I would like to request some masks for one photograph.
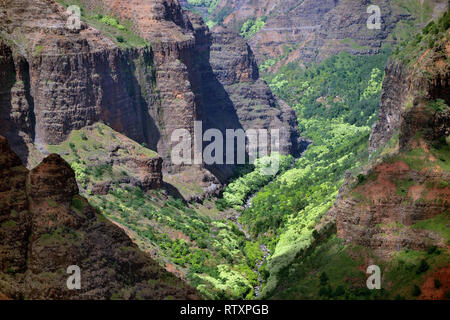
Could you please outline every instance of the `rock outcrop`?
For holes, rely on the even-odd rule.
[[[49,151],[60,155],[78,170],[78,183],[83,194],[89,193],[106,195],[114,184],[118,184],[124,187],[140,187],[144,192],[155,189],[160,189],[163,185],[163,174],[162,169],[163,159],[155,152],[148,149],[125,136],[113,130],[104,124],[98,123],[79,130],[74,130],[63,144],[48,146]]]
[[[415,224],[421,221],[433,218],[450,210],[450,187],[437,187],[441,181],[450,181],[450,174],[446,172],[434,172],[414,170],[404,162],[400,160],[393,163],[383,163],[373,168],[367,182],[362,183],[356,187],[348,194],[338,201],[336,206],[337,214],[337,232],[338,236],[350,242],[370,248],[381,257],[388,259],[391,254],[402,249],[425,250],[434,245],[445,247],[447,242],[436,232],[411,228]]]
[[[413,135],[407,131],[417,131],[418,127],[404,121],[403,120],[415,115],[408,109],[418,105],[425,99],[430,101],[438,99],[442,99],[448,104],[450,104],[450,84],[449,82],[450,68],[445,61],[449,54],[450,50],[447,41],[447,44],[430,49],[411,66],[407,66],[399,60],[390,60],[385,70],[386,76],[383,85],[378,122],[373,125],[369,146],[369,150],[372,154],[378,149],[384,146],[400,128],[403,122],[404,126],[402,133],[411,136]],[[442,129],[446,127],[443,123],[438,135],[444,135],[449,133]],[[422,120],[439,121],[443,120],[432,120],[425,116]],[[424,127],[438,127],[431,124]],[[408,141],[404,141],[402,143],[404,147]],[[408,140],[408,138],[403,137],[403,140]]]
[[[295,125],[290,107],[286,105],[278,109],[268,87],[258,77],[252,54],[244,42],[239,42],[239,49],[233,54],[241,63],[235,67],[235,79],[225,79],[219,70],[228,67],[226,60],[221,61],[210,46],[227,45],[228,40],[223,42],[216,41],[200,18],[181,9],[177,0],[125,1],[81,1],[86,15],[93,14],[100,6],[104,13],[130,23],[133,32],[151,44],[137,47],[124,44],[104,34],[83,22],[80,30],[67,30],[66,25],[68,15],[60,4],[53,0],[42,0],[34,1],[14,0],[0,9],[1,47],[1,60],[4,85],[0,94],[2,116],[0,133],[8,137],[22,160],[30,162],[33,143],[45,154],[47,144],[56,144],[65,140],[71,131],[102,121],[117,131],[140,143],[146,143],[150,149],[157,150],[164,160],[164,166],[171,167],[170,157],[172,132],[177,129],[186,129],[193,133],[194,121],[198,120],[207,123],[220,112],[227,121],[217,128],[222,129],[225,125],[229,129],[278,126],[289,128],[286,134],[285,152],[295,152],[297,139]],[[232,98],[224,85],[234,85],[244,87],[251,82],[253,89],[235,89]],[[260,113],[259,105],[253,104],[254,108],[242,105],[254,98],[265,105]],[[233,105],[238,100],[241,105]]]
[[[352,54],[363,55],[379,53],[383,44],[393,42],[389,35],[400,20],[412,20],[411,14],[398,2],[383,0],[369,2],[364,0],[344,0],[340,1],[330,0],[265,0],[261,1],[243,0],[222,0],[213,14],[213,18],[220,16],[229,8],[233,8],[229,14],[223,19],[223,24],[237,31],[244,22],[250,19],[262,18],[266,21],[264,27],[253,36],[249,42],[259,61],[262,62],[268,59],[284,58],[273,67],[278,67],[285,63],[296,62],[301,64],[320,61],[343,50]],[[381,11],[381,29],[369,30],[366,25],[371,14],[366,12],[370,5],[378,5]],[[429,1],[423,6],[433,8],[437,11],[442,12],[446,10],[447,1]]]
[[[0,290],[6,297],[17,299],[163,299],[172,297],[178,299],[197,299],[198,295],[195,291],[173,275],[167,272],[148,256],[137,248],[122,230],[105,219],[79,195],[74,173],[71,168],[60,156],[53,154],[45,158],[41,164],[31,171],[22,166],[19,158],[10,148],[5,138],[0,136]],[[70,265],[77,265],[81,271],[81,290],[69,290],[65,284],[70,275],[65,272]]]
[[[387,67],[380,107],[379,122],[373,127],[370,143],[370,149],[374,157],[385,148],[389,140],[395,140],[394,133],[398,134],[398,146],[385,158],[373,158],[373,163],[359,179],[348,177],[335,204],[338,236],[352,242],[373,249],[381,258],[388,259],[395,252],[405,248],[419,250],[427,249],[431,246],[447,247],[447,239],[435,230],[426,230],[414,227],[419,222],[432,219],[442,215],[443,221],[447,221],[450,208],[450,173],[448,169],[448,141],[450,133],[449,83],[450,75],[450,68],[447,61],[450,54],[448,30],[439,35],[435,46],[424,51],[419,43],[414,46],[415,50],[406,58],[395,57]]]

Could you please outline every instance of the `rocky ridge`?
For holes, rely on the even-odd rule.
[[[352,54],[363,55],[379,53],[383,44],[397,42],[390,35],[400,21],[414,20],[414,18],[405,4],[398,1],[390,1],[382,0],[369,2],[362,0],[358,1],[350,0],[337,1],[331,0],[312,0],[294,1],[266,0],[257,2],[249,0],[224,0],[219,3],[212,17],[219,15],[224,12],[224,8],[233,8],[232,12],[223,19],[223,24],[237,31],[244,22],[250,19],[262,18],[266,21],[264,27],[251,38],[249,42],[260,63],[270,59],[277,59],[281,57],[283,61],[278,61],[273,70],[287,63],[292,62],[303,64],[320,61],[343,50]],[[381,30],[368,30],[367,21],[370,15],[366,12],[369,5],[378,5],[381,10]],[[422,1],[422,13],[430,9],[442,13],[448,5],[447,1]]]
[[[441,215],[445,218],[450,209],[450,189],[448,185],[450,178],[447,162],[448,137],[450,133],[449,88],[450,69],[447,61],[450,54],[447,31],[434,47],[426,50],[410,62],[395,57],[387,67],[380,108],[379,121],[373,128],[370,141],[373,163],[358,179],[348,178],[341,191],[335,206],[338,236],[351,242],[371,248],[380,256],[386,259],[395,252],[404,248],[422,250],[432,246],[445,247],[448,241],[437,232],[426,230],[419,230],[414,227],[418,222],[435,218]],[[383,152],[390,144],[392,149],[389,153]],[[379,154],[384,154],[380,159]]]
[[[0,217],[0,291],[7,297],[15,299],[163,299],[171,297],[178,299],[197,299],[198,295],[195,291],[173,275],[165,271],[154,261],[138,249],[121,229],[108,221],[89,205],[87,201],[78,195],[78,189],[73,170],[60,156],[53,154],[45,158],[40,165],[30,171],[25,168],[16,154],[12,152],[5,138],[0,137]],[[81,290],[67,290],[66,282],[69,276],[65,271],[71,265],[78,265],[81,270]]]
[[[287,105],[278,110],[268,87],[258,79],[252,55],[244,42],[239,42],[242,63],[237,65],[235,73],[241,76],[231,81],[235,84],[254,84],[254,90],[232,91],[233,99],[224,87],[231,82],[219,75],[222,62],[217,54],[214,61],[209,62],[214,39],[200,18],[182,10],[177,1],[168,0],[136,1],[81,1],[84,14],[93,14],[101,7],[101,12],[129,23],[133,32],[149,42],[151,46],[126,46],[104,35],[98,30],[82,22],[82,30],[70,31],[65,26],[68,15],[57,1],[43,0],[31,2],[15,0],[10,5],[1,8],[2,58],[0,62],[5,73],[5,86],[1,93],[2,109],[2,133],[9,139],[22,160],[36,164],[32,142],[45,154],[47,145],[60,143],[68,137],[71,131],[102,121],[114,129],[158,152],[164,160],[164,166],[170,167],[171,134],[176,129],[187,129],[192,133],[195,119],[211,124],[212,113],[222,112],[227,128],[236,129],[258,125],[266,126],[274,125],[286,128],[286,152],[295,152],[297,139],[292,110]],[[250,108],[245,109],[234,103],[252,97],[260,100],[268,112],[258,112]],[[231,171],[225,168],[217,174],[227,177]],[[248,119],[247,115],[255,111],[255,119]]]

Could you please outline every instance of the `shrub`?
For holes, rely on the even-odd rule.
[[[426,272],[429,268],[429,266],[427,262],[423,259],[422,259],[416,273],[419,274]]]
[[[329,285],[327,286],[321,286],[319,290],[319,295],[325,297],[330,297],[332,294],[332,289]]]
[[[343,286],[341,285],[339,285],[336,289],[334,293],[334,296],[337,297],[341,296],[345,294],[345,290]]]
[[[72,199],[72,207],[80,211],[82,211],[84,207],[84,204],[82,198],[78,196],[74,196]]]
[[[323,273],[321,274],[319,280],[320,278],[320,283],[322,286],[326,285],[329,279],[326,273],[325,272],[321,272]]]
[[[434,287],[437,289],[441,288],[442,285],[439,279],[434,279]]]
[[[420,296],[422,292],[421,291],[420,287],[416,285],[415,284],[413,290],[412,294],[415,298],[416,297]]]
[[[120,35],[116,37],[116,40],[120,43],[121,43],[125,42],[124,38],[122,38],[124,37]]]
[[[436,252],[437,248],[437,246],[433,246],[435,245],[431,246],[430,246],[427,251],[427,254],[431,255],[432,254]]]
[[[361,183],[365,182],[366,178],[366,176],[362,174],[360,174],[357,176],[358,182],[358,184],[363,184]]]

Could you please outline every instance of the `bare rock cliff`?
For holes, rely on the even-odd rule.
[[[1,53],[0,62],[4,84],[0,93],[1,123],[0,134],[6,135],[23,161],[35,164],[33,143],[43,152],[48,144],[56,144],[65,140],[73,129],[79,129],[99,121],[158,152],[164,160],[164,166],[170,166],[171,135],[174,130],[182,128],[193,132],[194,120],[201,120],[207,123],[221,111],[228,129],[280,126],[288,128],[285,136],[285,152],[295,152],[297,140],[291,107],[285,106],[278,108],[267,86],[258,79],[252,54],[244,42],[239,43],[239,49],[234,54],[239,63],[235,68],[235,78],[224,77],[221,71],[228,67],[229,61],[220,59],[220,54],[214,55],[214,48],[235,40],[222,41],[213,36],[200,18],[181,9],[177,0],[121,1],[100,0],[96,1],[81,1],[86,11],[101,7],[104,13],[124,21],[130,21],[133,31],[151,44],[147,46],[122,48],[118,43],[84,22],[80,31],[69,31],[65,26],[68,15],[63,7],[54,0],[39,0],[31,2],[22,0],[11,0],[8,5],[0,7]],[[248,106],[253,97],[267,107],[259,110],[259,105]],[[231,84],[242,87],[231,92],[224,87]],[[250,83],[253,87],[249,89],[243,88]]]
[[[384,258],[388,258],[395,252],[405,248],[420,250],[426,249],[432,246],[447,247],[447,240],[442,233],[415,227],[417,223],[441,216],[444,225],[447,221],[450,208],[450,173],[448,167],[448,146],[450,131],[449,87],[450,69],[447,61],[450,54],[447,31],[443,38],[438,40],[435,47],[416,53],[417,57],[410,61],[403,61],[397,58],[391,61],[387,68],[380,108],[379,122],[374,126],[370,142],[371,152],[388,148],[394,149],[383,158],[373,159],[374,165],[356,179],[349,177],[341,191],[335,206],[338,236],[352,242],[373,249],[375,253]]]
[[[322,60],[343,50],[353,54],[363,55],[378,53],[383,44],[391,42],[389,35],[400,20],[406,21],[412,19],[411,15],[404,8],[400,2],[383,0],[376,1],[356,0],[264,0],[260,1],[246,0],[222,0],[214,12],[213,18],[228,12],[222,23],[237,32],[244,22],[250,19],[262,18],[266,21],[264,27],[260,30],[250,39],[249,43],[256,54],[259,62],[263,62],[267,59],[277,59],[284,56],[284,61],[277,64],[275,69],[283,63],[295,62],[308,63]],[[378,5],[381,10],[381,30],[368,30],[367,21],[370,15],[366,12],[369,5]],[[431,6],[437,12],[441,12],[448,8],[447,0],[441,1],[428,1],[423,8]]]

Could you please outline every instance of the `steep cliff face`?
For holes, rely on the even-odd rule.
[[[424,49],[419,40],[411,43],[412,47],[403,47],[404,53],[414,49],[411,54],[402,57],[396,56],[386,69],[386,76],[380,108],[379,122],[374,126],[370,142],[370,146],[374,158],[390,145],[395,148],[384,159],[376,159],[375,164],[367,170],[366,176],[360,175],[357,181],[349,182],[336,205],[338,236],[352,242],[371,248],[382,257],[387,258],[395,252],[404,248],[422,250],[434,245],[445,248],[448,243],[448,239],[435,230],[419,230],[415,227],[422,221],[429,221],[439,216],[448,224],[448,213],[450,209],[450,189],[448,183],[450,179],[448,144],[450,129],[449,90],[450,67],[448,63],[449,52],[448,31],[434,34],[423,32],[424,42],[430,37],[434,37],[436,42],[433,47]]]
[[[71,131],[102,121],[113,129],[158,152],[164,160],[164,166],[173,173],[170,158],[172,132],[177,129],[186,129],[193,133],[195,120],[204,122],[204,130],[213,127],[221,130],[245,128],[282,128],[282,152],[297,153],[299,148],[295,119],[291,108],[283,103],[279,108],[269,89],[258,77],[253,55],[246,44],[236,34],[226,33],[226,39],[212,36],[200,18],[182,10],[177,1],[168,0],[136,1],[81,1],[83,12],[82,19],[98,23],[95,28],[83,22],[81,30],[70,31],[66,27],[68,15],[60,4],[51,0],[41,0],[33,2],[15,0],[1,9],[2,51],[1,60],[4,85],[1,93],[2,123],[1,133],[13,142],[13,148],[29,166],[36,165],[42,157],[36,147],[45,154],[49,145],[59,144],[68,138]],[[140,45],[119,41],[94,18],[98,12],[120,19],[127,25],[127,32],[133,32],[141,37]],[[218,52],[228,50],[227,46],[234,41],[237,45],[228,48],[237,49],[230,62]],[[225,179],[233,172],[229,166],[215,169],[215,174]],[[198,177],[208,176],[207,171],[200,171]],[[223,72],[227,67],[230,73],[224,76]],[[226,121],[215,121],[219,118]]]
[[[83,23],[80,31],[70,31],[65,27],[68,16],[60,5],[54,1],[23,1],[15,0],[2,7],[2,62],[9,71],[7,79],[8,84],[2,92],[2,120],[10,125],[2,126],[2,134],[16,142],[19,136],[26,143],[34,142],[42,150],[49,144],[62,142],[73,129],[79,129],[100,120],[107,122],[117,130],[140,142],[158,140],[155,124],[151,115],[156,114],[152,85],[154,81],[152,77],[153,55],[150,48],[131,48],[123,50],[96,30]],[[21,158],[26,161],[29,156],[23,145],[14,143]],[[141,83],[137,73],[140,69],[149,73]]]
[[[267,85],[259,76],[259,72],[255,57],[251,49],[244,40],[235,33],[224,28],[219,28],[214,30],[213,35],[213,44],[211,54],[211,64],[214,72],[217,78],[224,86],[225,90],[234,106],[239,120],[245,130],[259,128],[276,129],[280,129],[281,143],[281,153],[286,154],[292,153],[297,156],[301,151],[301,142],[298,132],[298,127],[295,112],[283,101],[276,98]]]
[[[169,297],[180,299],[194,299],[198,297],[195,291],[171,274],[163,270],[159,265],[138,249],[121,229],[106,220],[79,195],[74,173],[70,166],[58,155],[53,154],[44,159],[42,163],[30,172],[22,166],[19,158],[11,150],[5,138],[0,137],[0,200],[2,204],[0,214],[0,290],[5,296],[15,299],[108,299],[112,298],[125,299],[163,299]],[[81,290],[67,290],[66,282],[69,276],[65,270],[71,265],[78,265],[81,271]]]
[[[260,18],[265,19],[265,25],[249,41],[260,62],[270,59],[280,60],[272,67],[276,68],[290,62],[308,63],[318,61],[344,50],[353,54],[374,54],[379,52],[383,44],[398,41],[397,37],[389,37],[390,33],[395,29],[399,21],[411,21],[417,17],[419,23],[425,23],[424,18],[443,12],[448,5],[447,1],[424,1],[406,4],[400,1],[390,1],[382,0],[369,2],[362,0],[358,1],[350,0],[337,1],[333,0],[291,0],[287,1],[273,0],[258,1],[246,0],[224,0],[219,3],[212,17],[220,16],[226,12],[225,8],[232,8],[231,13],[224,18],[223,24],[232,28],[237,31],[246,20]],[[368,5],[378,5],[381,10],[381,29],[371,30],[367,29],[367,22],[371,14],[367,13]]]
[[[400,128],[403,124],[402,134],[410,136],[407,138],[403,138],[402,146],[405,146],[412,134],[408,131],[416,132],[419,127],[412,123],[407,123],[408,117],[415,115],[407,109],[420,104],[422,99],[431,100],[443,99],[448,105],[450,101],[449,76],[450,70],[447,62],[449,51],[448,42],[445,42],[440,45],[426,50],[418,59],[411,62],[394,60],[390,61],[386,69],[386,77],[383,88],[378,122],[373,126],[370,140],[369,151],[373,153],[378,149],[384,146]],[[423,127],[430,127],[425,122]],[[444,131],[440,135],[449,134]],[[430,118],[425,116],[424,121]],[[430,137],[432,141],[434,137]]]

